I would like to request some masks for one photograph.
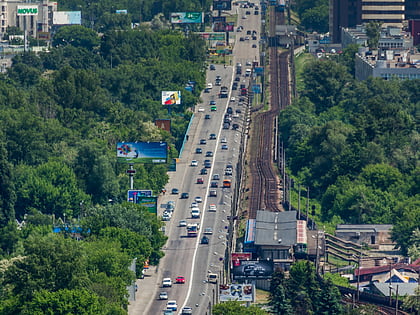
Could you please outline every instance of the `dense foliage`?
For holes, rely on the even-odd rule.
[[[286,279],[283,271],[276,271],[273,275],[270,288],[270,304],[274,314],[284,315],[303,314],[341,314],[342,310],[340,293],[337,288],[333,285],[331,281],[317,278],[313,264],[308,261],[299,261],[294,264],[290,271],[290,276]]]
[[[292,8],[297,14],[300,20],[299,26],[306,31],[312,32],[314,31],[320,33],[328,33],[329,5],[329,0],[295,0],[292,4]]]
[[[169,145],[169,158],[176,157],[191,114],[190,108],[198,101],[200,92],[205,82],[205,44],[200,38],[173,30],[154,30],[142,26],[135,29],[120,27],[118,32],[108,27],[100,34],[83,26],[64,26],[56,31],[50,50],[37,55],[29,52],[16,56],[8,72],[0,76],[0,314],[125,314],[127,306],[127,287],[136,276],[128,267],[136,257],[139,275],[146,260],[155,265],[163,255],[161,249],[166,240],[161,230],[162,222],[145,208],[125,203],[129,182],[125,171],[128,166],[116,163],[115,148],[119,141],[166,141]],[[168,180],[167,165],[136,165],[135,189],[152,189],[157,195]],[[182,90],[182,104],[169,111],[161,103],[161,91]],[[155,119],[171,119],[171,134],[154,126]],[[192,93],[183,89],[190,80],[197,83]],[[79,5],[87,5],[83,0]]]
[[[394,224],[394,237],[406,252],[411,243],[410,239],[413,231],[420,226],[420,218],[418,145],[419,141],[418,124],[418,114],[420,99],[420,80],[402,81],[397,80],[387,81],[377,78],[361,82],[353,79],[345,70],[352,70],[344,56],[338,61],[344,61],[344,66],[334,61],[328,60],[314,61],[307,66],[302,77],[305,89],[300,92],[300,98],[291,106],[282,112],[280,118],[280,130],[286,146],[289,167],[301,183],[310,188],[313,197],[317,198],[322,206],[320,219],[326,222],[331,220],[348,223]]]

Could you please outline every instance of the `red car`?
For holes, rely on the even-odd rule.
[[[181,276],[178,276],[176,279],[176,283],[179,284],[185,284],[185,277]]]

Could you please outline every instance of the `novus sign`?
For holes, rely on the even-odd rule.
[[[37,15],[38,15],[38,6],[18,6],[17,9],[17,15],[20,16]]]

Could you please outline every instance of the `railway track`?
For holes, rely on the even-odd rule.
[[[256,114],[253,120],[253,139],[250,150],[252,150],[250,166],[250,171],[252,182],[249,209],[249,218],[255,218],[257,210],[278,211],[282,210],[280,203],[279,186],[280,181],[277,171],[274,166],[274,163],[277,158],[277,118],[280,110],[286,107],[290,102],[288,78],[289,78],[289,51],[279,53],[277,47],[270,47],[270,88],[271,92],[270,109],[264,112]],[[274,34],[276,24],[284,20],[284,14],[281,12],[276,12],[272,9],[270,12],[271,18],[270,33]]]

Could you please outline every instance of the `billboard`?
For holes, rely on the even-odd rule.
[[[156,119],[155,122],[155,126],[170,133],[171,131],[171,120],[169,119]]]
[[[125,9],[121,9],[123,10],[116,10],[115,13],[118,14],[128,14],[128,11]]]
[[[219,21],[213,23],[213,31],[216,32],[230,32],[234,31],[234,22],[227,22]]]
[[[232,270],[233,278],[234,280],[251,279],[270,279],[274,270],[274,264],[272,260],[268,261],[269,260],[240,260],[240,264],[234,264]]]
[[[226,22],[226,17],[224,16],[215,16],[217,17],[212,17],[212,21],[213,23],[216,22]]]
[[[203,32],[199,32],[195,34],[197,34],[202,38],[206,40],[212,40],[225,41],[225,33],[221,33]]]
[[[128,190],[127,196],[127,200],[128,202],[137,203],[138,199],[140,196],[151,197],[153,193],[152,190]]]
[[[17,15],[20,16],[29,16],[38,15],[38,6],[36,5],[18,5],[17,8]]]
[[[162,91],[162,105],[180,105],[181,103],[181,91]]]
[[[253,302],[255,294],[255,287],[251,284],[224,284],[226,285],[221,284],[219,287],[219,302],[232,301]]]
[[[165,163],[167,162],[167,155],[168,147],[167,142],[118,142],[117,145],[117,161],[125,163],[146,163],[150,164]]]
[[[173,12],[175,13],[171,13],[170,19],[171,23],[175,24],[192,23],[203,23],[203,16],[204,18],[203,12]]]
[[[213,3],[213,10],[231,10],[232,8],[232,1],[230,0],[214,0]]]
[[[53,24],[56,25],[81,25],[81,11],[54,11],[53,14]]]
[[[157,215],[157,199],[159,199],[155,196],[138,196],[136,204],[148,208],[149,212]]]
[[[251,260],[252,258],[252,254],[250,253],[231,253],[231,260],[232,266],[239,266],[241,260]]]

